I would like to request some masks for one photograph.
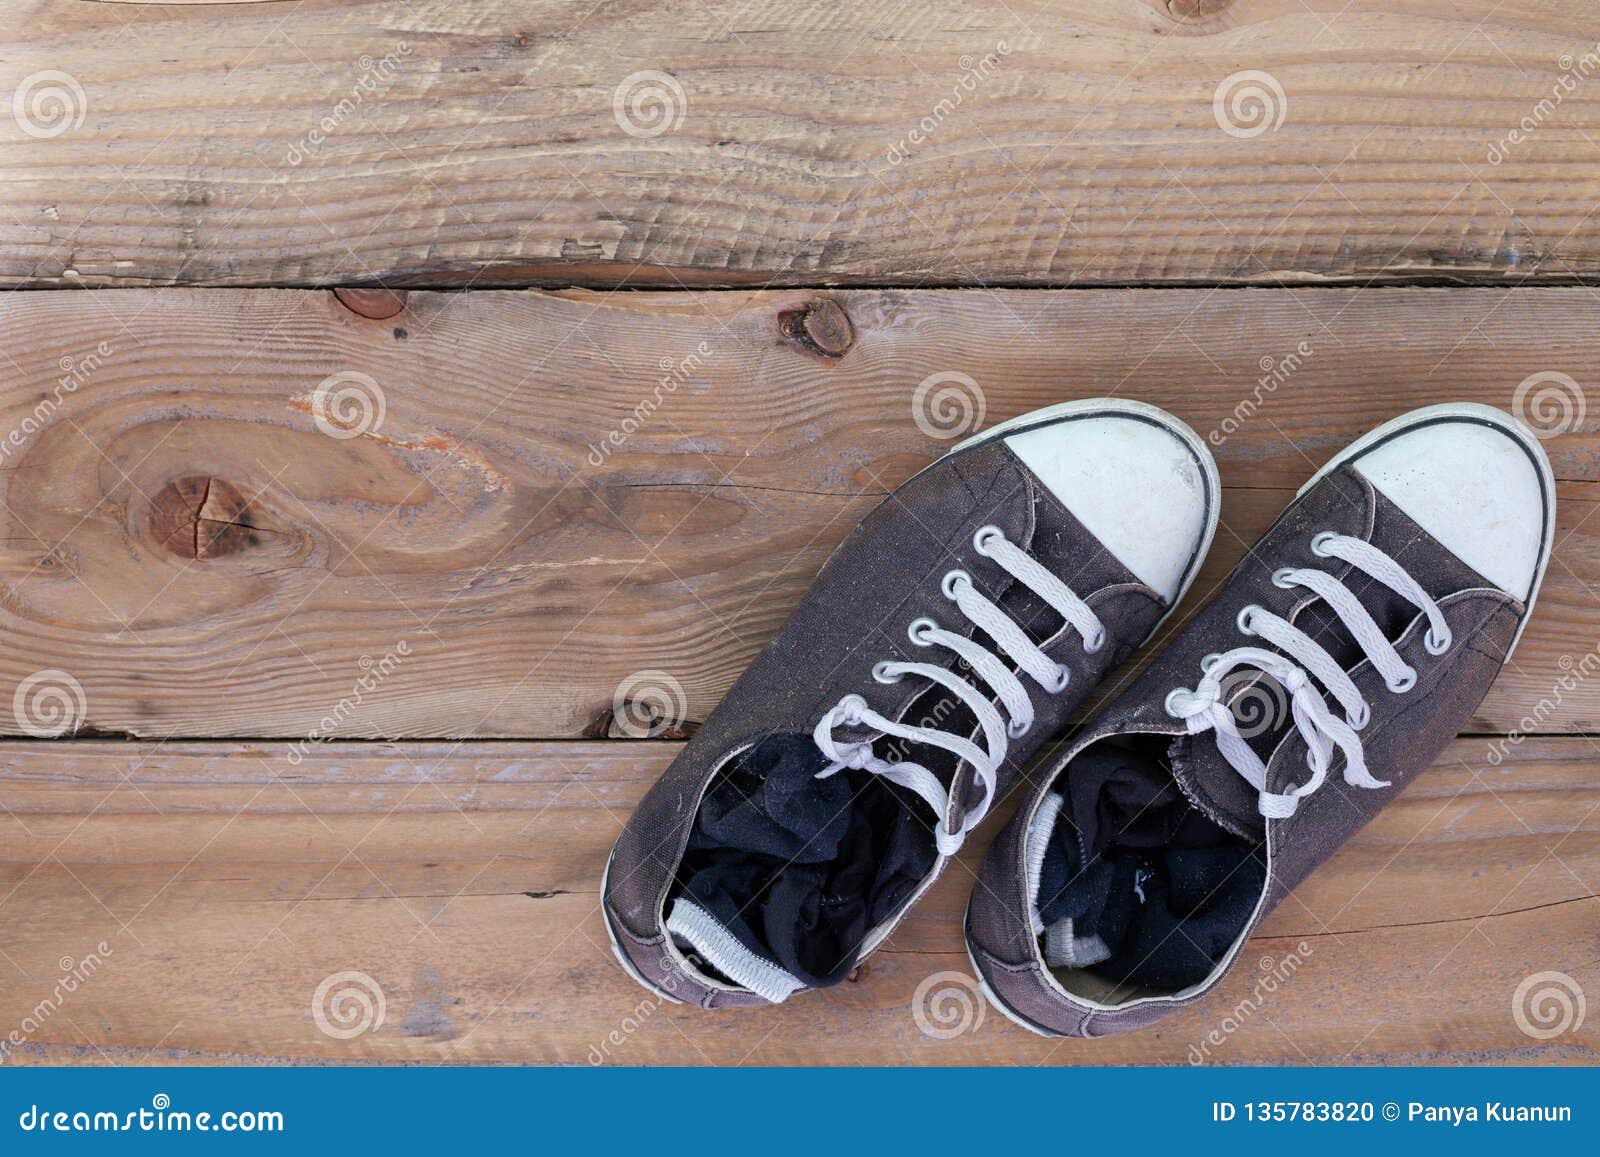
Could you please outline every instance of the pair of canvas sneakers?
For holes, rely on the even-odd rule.
[[[1044,408],[970,438],[894,492],[837,549],[787,623],[647,795],[614,847],[603,888],[603,910],[616,955],[633,977],[665,998],[710,1007],[759,1006],[841,981],[883,941],[988,811],[1100,680],[1153,634],[1193,581],[1219,521],[1219,477],[1207,448],[1185,424],[1151,405],[1100,398]],[[1538,441],[1509,416],[1488,406],[1455,403],[1407,413],[1353,443],[1318,472],[1216,592],[1135,680],[1031,770],[1020,809],[989,850],[972,889],[965,930],[972,963],[989,999],[1019,1024],[1038,1033],[1095,1036],[1143,1026],[1215,988],[1260,919],[1436,757],[1481,701],[1525,626],[1551,550],[1555,486]]]

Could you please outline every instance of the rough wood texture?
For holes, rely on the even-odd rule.
[[[528,1061],[563,1063],[1176,1063],[1208,1061],[1593,1063],[1600,1058],[1600,1019],[1541,1042],[1518,1028],[1513,995],[1528,975],[1558,970],[1594,994],[1600,978],[1593,934],[1600,911],[1600,791],[1593,742],[1576,738],[1529,740],[1501,767],[1486,766],[1482,741],[1461,740],[1271,918],[1214,1000],[1139,1034],[1095,1042],[1047,1042],[1012,1026],[993,1008],[948,1041],[923,1034],[912,1011],[918,987],[934,973],[968,973],[959,925],[979,849],[973,846],[853,982],[775,1010],[711,1014],[659,1005],[612,961],[596,903],[606,853],[627,813],[677,749],[672,743],[328,745],[294,769],[280,744],[0,744],[0,1026],[24,1023],[62,973],[97,955],[93,972],[7,1058],[27,1062]],[[313,1015],[314,994],[327,976],[363,972],[384,996],[383,1025],[347,1040],[326,1035]],[[368,982],[351,977],[329,989],[354,991]],[[1234,1032],[1223,1023],[1249,1000]]]
[[[1514,407],[1519,382],[1540,371],[1576,375],[1537,387],[1578,405],[1600,355],[1597,300],[1587,289],[1318,291],[842,292],[820,307],[815,292],[412,294],[399,315],[373,320],[324,292],[192,290],[10,295],[0,305],[0,638],[0,703],[26,684],[33,716],[0,715],[0,730],[152,736],[575,736],[600,733],[616,697],[659,703],[680,719],[701,720],[776,628],[839,539],[884,493],[947,448],[963,414],[934,401],[940,388],[983,406],[985,424],[1071,397],[1114,392],[1166,406],[1213,440],[1227,490],[1217,545],[1192,597],[1204,597],[1325,457],[1384,418],[1447,397]],[[1546,442],[1561,480],[1560,539],[1531,629],[1472,726],[1481,731],[1600,731],[1594,506],[1600,463],[1593,427],[1568,410],[1567,432]],[[1561,415],[1525,395],[1522,411],[1554,427]],[[1263,391],[1263,358],[1293,371]]]
[[[37,285],[606,283],[653,284],[1080,284],[1135,281],[1268,282],[1433,277],[1496,281],[1600,276],[1600,240],[1585,224],[1600,189],[1592,158],[1600,120],[1593,6],[1583,0],[934,0],[920,4],[822,2],[587,5],[541,2],[156,5],[0,0],[0,94],[23,93],[28,122],[0,121],[0,282]]]

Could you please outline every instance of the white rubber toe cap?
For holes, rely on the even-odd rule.
[[[1170,604],[1178,600],[1209,545],[1220,505],[1215,465],[1202,443],[1184,423],[1153,407],[1111,402],[1107,408],[1036,426],[1005,437],[1006,444],[1052,493],[1124,566]]]
[[[1528,603],[1536,590],[1550,547],[1554,505],[1553,481],[1546,457],[1537,440],[1506,414],[1487,406],[1453,405],[1420,410],[1378,430],[1364,449],[1359,443],[1349,458],[1357,471],[1450,552],[1504,592]]]

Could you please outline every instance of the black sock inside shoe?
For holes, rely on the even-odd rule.
[[[1203,981],[1240,935],[1266,884],[1264,850],[1220,828],[1190,803],[1173,780],[1162,744],[1139,742],[1094,745],[1075,758],[1058,783],[1065,796],[1043,860],[1038,898],[1048,963],[1061,968],[1085,968],[1111,982],[1171,993]]]
[[[828,763],[809,736],[773,735],[734,759],[716,775],[701,804],[675,884],[674,897],[685,897],[710,915],[750,951],[774,963],[811,988],[836,984],[850,972],[864,937],[899,908],[932,869],[936,854],[929,819],[913,811],[922,804],[914,795],[874,774],[845,771],[821,780],[815,777]]]

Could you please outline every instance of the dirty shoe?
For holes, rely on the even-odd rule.
[[[791,617],[642,802],[614,847],[602,891],[605,919],[618,959],[635,979],[668,998],[714,1007],[761,1005],[840,981],[890,932],[1016,773],[1104,675],[1152,633],[1194,577],[1216,525],[1219,494],[1215,466],[1202,444],[1184,424],[1149,405],[1102,398],[1065,404],[1022,416],[961,443],[882,502],[833,554]]]
[[[1555,495],[1550,467],[1536,439],[1498,409],[1465,404],[1430,407],[1398,418],[1358,441],[1322,469],[1234,571],[1226,584],[1128,689],[1090,720],[1059,756],[1037,771],[1027,800],[988,853],[972,895],[967,924],[969,951],[990,996],[1019,1024],[1047,1034],[1098,1036],[1147,1025],[1170,1010],[1203,998],[1227,972],[1256,923],[1437,757],[1483,699],[1527,622],[1551,549]]]

